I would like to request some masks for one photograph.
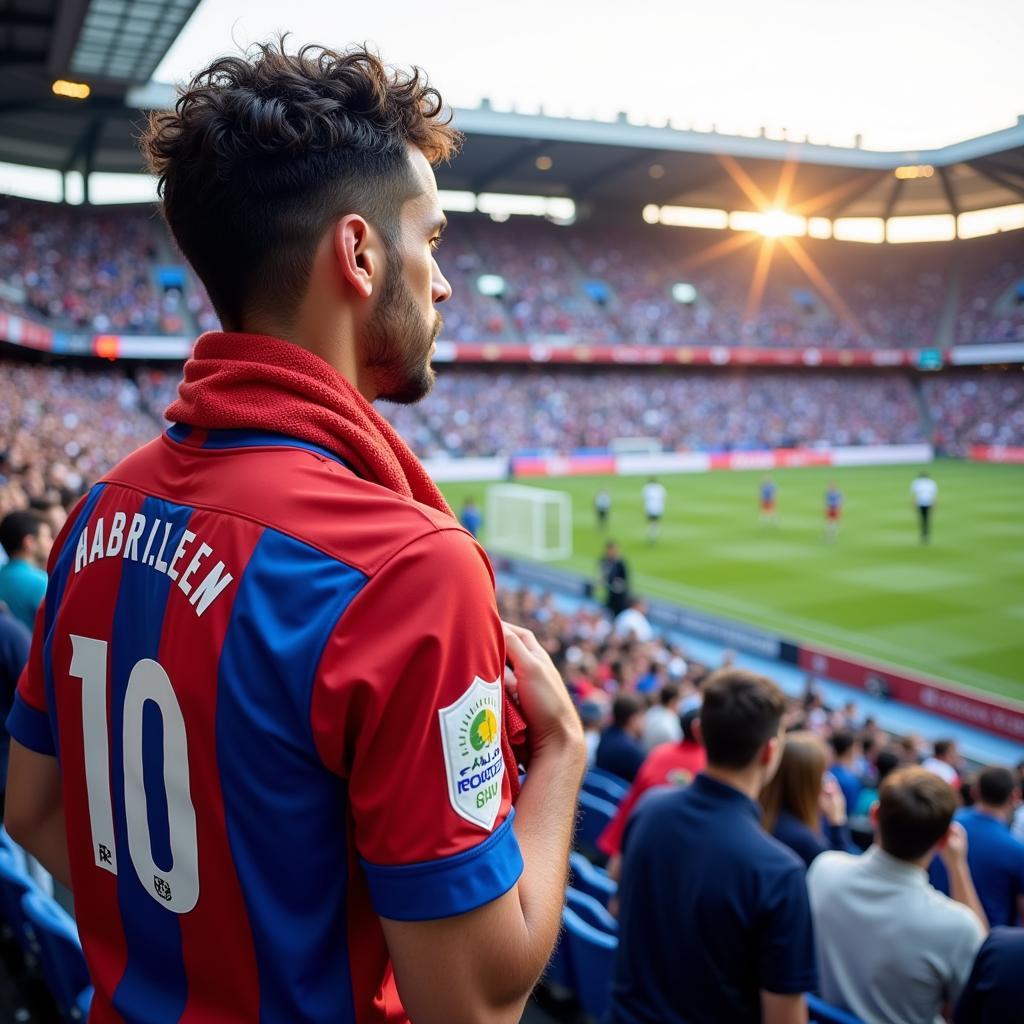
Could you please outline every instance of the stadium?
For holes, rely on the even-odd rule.
[[[376,406],[401,443],[402,491],[336,449],[323,426],[296,442],[285,415],[185,420],[196,340],[270,334],[221,322],[225,301],[182,253],[180,226],[158,214],[138,138],[181,106],[174,87],[152,78],[199,5],[195,0],[3,0],[0,2],[0,622],[21,618],[35,639],[28,671],[3,651],[10,742],[39,757],[59,752],[66,796],[69,891],[27,814],[0,834],[0,1015],[18,1021],[511,1020],[496,1010],[440,1010],[416,996],[418,972],[397,962],[405,903],[428,919],[479,915],[483,898],[444,894],[457,861],[492,843],[496,887],[529,839],[512,837],[539,802],[514,722],[533,732],[528,694],[513,699],[477,667],[450,693],[438,684],[429,730],[440,724],[443,811],[463,832],[423,840],[443,813],[392,776],[430,770],[397,711],[375,710],[389,667],[419,665],[400,631],[452,620],[450,638],[466,635],[465,613],[443,578],[468,569],[454,549],[427,570],[387,536],[412,529],[376,492],[385,487],[431,507],[433,528],[450,510],[482,545],[500,618],[532,633],[561,675],[588,744],[559,939],[522,1021],[1024,1021],[1014,971],[997,972],[997,957],[1024,957],[1024,122],[932,149],[905,150],[500,109],[489,101],[452,110],[459,155],[434,164],[445,221],[432,282],[442,324],[423,401]],[[341,924],[253,881],[270,877],[272,855],[237,852],[267,821],[232,819],[228,803],[249,791],[222,761],[212,799],[221,832],[208,840],[195,780],[226,754],[199,752],[175,670],[218,688],[216,742],[259,762],[298,749],[281,722],[305,714],[300,743],[331,751],[343,798]],[[895,953],[851,982],[860,954],[829,937],[852,885],[838,873],[889,855],[899,793],[946,806],[936,839],[904,859],[938,892],[926,910],[899,908],[933,936],[966,934],[927,1016],[914,1017]],[[689,865],[699,891],[675,918],[648,877],[675,889],[655,849],[671,845],[669,800],[737,787],[757,822],[707,818],[701,836],[745,835],[750,862],[716,882],[715,854]],[[721,918],[742,977],[714,975],[732,999],[673,989],[673,966],[657,976],[667,948],[695,962],[715,956],[699,932]],[[318,493],[285,532],[275,518],[313,481],[284,460],[300,450],[374,490],[352,505],[355,528]],[[195,482],[248,495],[247,524],[274,533],[289,572],[252,597],[265,539],[227,538],[219,504],[188,499]],[[772,768],[738,757],[745,720],[727,703],[767,681],[780,704],[758,755]],[[272,920],[327,976],[340,953],[312,945],[343,932],[347,990],[272,957],[287,956],[258,930]],[[267,460],[188,474],[124,458],[155,440],[195,461],[201,455]],[[314,820],[316,793],[335,793],[304,761],[252,767],[268,787],[276,773]],[[378,566],[394,565],[393,641],[359,617]],[[233,848],[237,872],[204,910],[198,875]],[[320,685],[321,652],[337,649],[360,665],[354,683]],[[25,617],[2,573],[30,562],[41,583]],[[124,724],[124,769],[89,759],[98,730],[106,760],[109,715]],[[786,789],[806,758],[819,759],[809,820]],[[156,636],[127,626],[155,600],[140,576],[163,576]],[[273,738],[258,749],[220,725],[224,707]],[[365,668],[340,631],[347,616],[374,640]],[[224,650],[208,671],[196,629],[213,619]],[[966,1015],[991,969],[989,1016]],[[738,905],[737,893],[767,888],[771,910]],[[137,700],[137,766],[130,765],[129,702]],[[879,924],[844,909],[838,933]],[[128,485],[144,497],[115,513],[114,491]],[[366,547],[364,560],[345,560],[347,529]],[[232,680],[273,676],[255,696]],[[80,716],[76,741],[55,710]],[[263,637],[231,640],[251,620]],[[341,409],[366,434],[367,413]],[[99,613],[104,579],[116,606]],[[790,953],[755,946],[765,933]],[[954,830],[970,839],[958,863]]]

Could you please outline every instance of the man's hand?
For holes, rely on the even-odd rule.
[[[585,757],[585,743],[581,721],[573,705],[567,688],[549,656],[530,630],[503,622],[507,656],[512,665],[514,679],[506,679],[506,687],[516,699],[527,723],[532,756],[537,756],[547,748],[556,747],[562,751],[576,749],[581,757]]]
[[[819,796],[819,808],[825,816],[830,825],[837,826],[845,824],[847,820],[847,809],[843,791],[834,778],[827,776],[823,779],[822,789]]]
[[[955,821],[951,824],[946,836],[945,841],[939,850],[940,857],[949,872],[966,867],[967,862],[968,842],[967,834],[962,825]]]

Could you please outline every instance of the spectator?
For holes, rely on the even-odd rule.
[[[47,582],[45,567],[54,540],[49,524],[35,511],[16,511],[8,514],[0,523],[0,542],[9,560],[0,570],[0,602],[6,605],[11,614],[32,631],[37,610],[45,595]]]
[[[1013,776],[1009,769],[1002,767],[988,767],[981,772],[977,780],[975,805],[957,811],[955,818],[965,830],[968,842],[968,866],[989,923],[992,927],[1018,924],[1024,917],[1024,844],[1009,833],[1009,821],[1014,809],[1016,795]],[[940,892],[950,893],[948,874],[940,858],[936,858],[928,870],[932,883]]]
[[[883,749],[878,752],[874,762],[875,785],[866,786],[861,789],[857,804],[853,812],[854,817],[862,817],[868,815],[872,806],[878,798],[878,788],[887,776],[901,765],[901,758],[897,751],[890,749]]]
[[[990,933],[979,951],[969,978],[956,1009],[954,1024],[1005,1024],[1020,1020],[1024,999],[1024,930],[997,927]]]
[[[813,912],[822,995],[827,1001],[847,1009],[868,1024],[916,1024],[938,1020],[943,1007],[954,1005],[987,929],[967,865],[967,840],[962,826],[952,821],[957,799],[948,784],[922,768],[910,767],[891,773],[880,788],[878,805],[871,811],[878,844],[859,857],[835,851],[819,855],[808,871],[807,882]],[[937,892],[928,884],[926,868],[937,849],[945,859],[953,884],[953,900]]]
[[[853,851],[847,824],[846,802],[839,784],[825,775],[827,753],[825,744],[817,735],[808,731],[786,733],[779,769],[760,793],[764,828],[796,853],[809,866],[816,857],[827,850]]]
[[[802,863],[794,853],[762,830],[756,798],[773,774],[780,758],[785,698],[772,681],[741,670],[720,671],[708,680],[698,729],[707,749],[707,768],[686,789],[651,795],[637,814],[625,839],[621,889],[620,939],[608,1018],[609,1024],[724,1024],[794,1024],[807,1020],[804,992],[816,988],[812,929]]]
[[[854,734],[850,729],[843,728],[833,731],[829,741],[833,754],[832,763],[829,770],[841,789],[847,808],[855,807],[862,787],[862,783],[854,767],[859,755],[858,743]]]
[[[481,512],[475,501],[472,497],[467,497],[464,501],[459,517],[460,524],[475,538],[477,537],[482,524],[483,517]]]
[[[960,760],[955,741],[951,739],[941,739],[934,742],[933,754],[922,762],[922,767],[940,777],[956,791],[960,790],[960,781],[958,770]]]
[[[612,723],[605,730],[598,744],[595,760],[596,767],[613,774],[632,784],[645,756],[644,749],[640,741],[644,720],[643,707],[637,698],[628,694],[621,694],[614,699],[612,706]]]
[[[13,705],[18,680],[28,659],[31,639],[30,631],[6,611],[0,610],[0,716],[0,791],[0,820],[2,820],[3,800],[6,784],[9,744],[10,738],[4,723]]]
[[[606,707],[603,701],[589,699],[583,701],[579,706],[579,711],[584,730],[584,736],[587,754],[586,761],[588,768],[594,764],[597,752],[606,718]]]
[[[622,838],[641,797],[654,788],[665,786],[685,786],[690,784],[698,773],[704,770],[707,762],[704,748],[696,736],[694,727],[698,717],[698,711],[689,711],[680,716],[681,740],[664,744],[654,749],[645,759],[630,790],[620,803],[615,816],[598,839],[597,848],[611,858],[607,867],[608,873],[617,878],[621,851]]]
[[[614,618],[613,634],[626,639],[632,638],[640,643],[649,643],[654,637],[654,631],[646,615],[647,609],[646,603],[642,598],[634,597],[629,601],[629,605]]]
[[[675,684],[667,684],[661,689],[657,703],[648,709],[644,717],[642,740],[645,751],[649,752],[659,745],[679,743],[682,739],[682,727],[679,714],[680,690]]]

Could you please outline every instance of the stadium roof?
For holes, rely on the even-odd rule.
[[[480,108],[455,110],[455,122],[467,134],[463,154],[449,167],[439,168],[438,181],[444,189],[569,197],[580,206],[678,205],[730,210],[755,209],[773,204],[782,186],[787,210],[820,217],[884,217],[958,213],[1024,203],[1024,119],[1004,130],[934,150],[910,152],[883,152],[764,137],[745,137],[630,123],[623,114],[614,123],[495,111],[485,102]],[[134,172],[143,170],[134,137],[144,109],[169,107],[175,99],[172,86],[147,81],[197,5],[199,0],[0,0],[0,160],[65,171]],[[53,95],[53,80],[66,77],[90,85],[92,95],[80,100]]]
[[[148,80],[200,0],[0,0],[0,160],[62,170],[139,171],[141,161],[132,141],[133,123],[139,121],[139,113],[125,104],[126,90]],[[54,94],[53,83],[61,79],[89,85],[90,95],[84,101]]]

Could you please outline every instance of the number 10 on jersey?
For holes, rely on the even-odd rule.
[[[194,807],[191,799],[186,731],[182,712],[167,673],[157,661],[143,658],[131,670],[124,698],[122,747],[123,751],[124,809],[130,860],[143,888],[160,905],[181,915],[194,909],[199,895],[197,833]],[[82,718],[86,784],[93,851],[96,866],[117,876],[119,869],[111,793],[107,703],[108,642],[72,634],[71,676],[82,681]],[[172,865],[169,871],[157,866],[152,851],[144,773],[143,718],[146,701],[157,704],[162,724],[163,760],[163,782],[166,797]]]

